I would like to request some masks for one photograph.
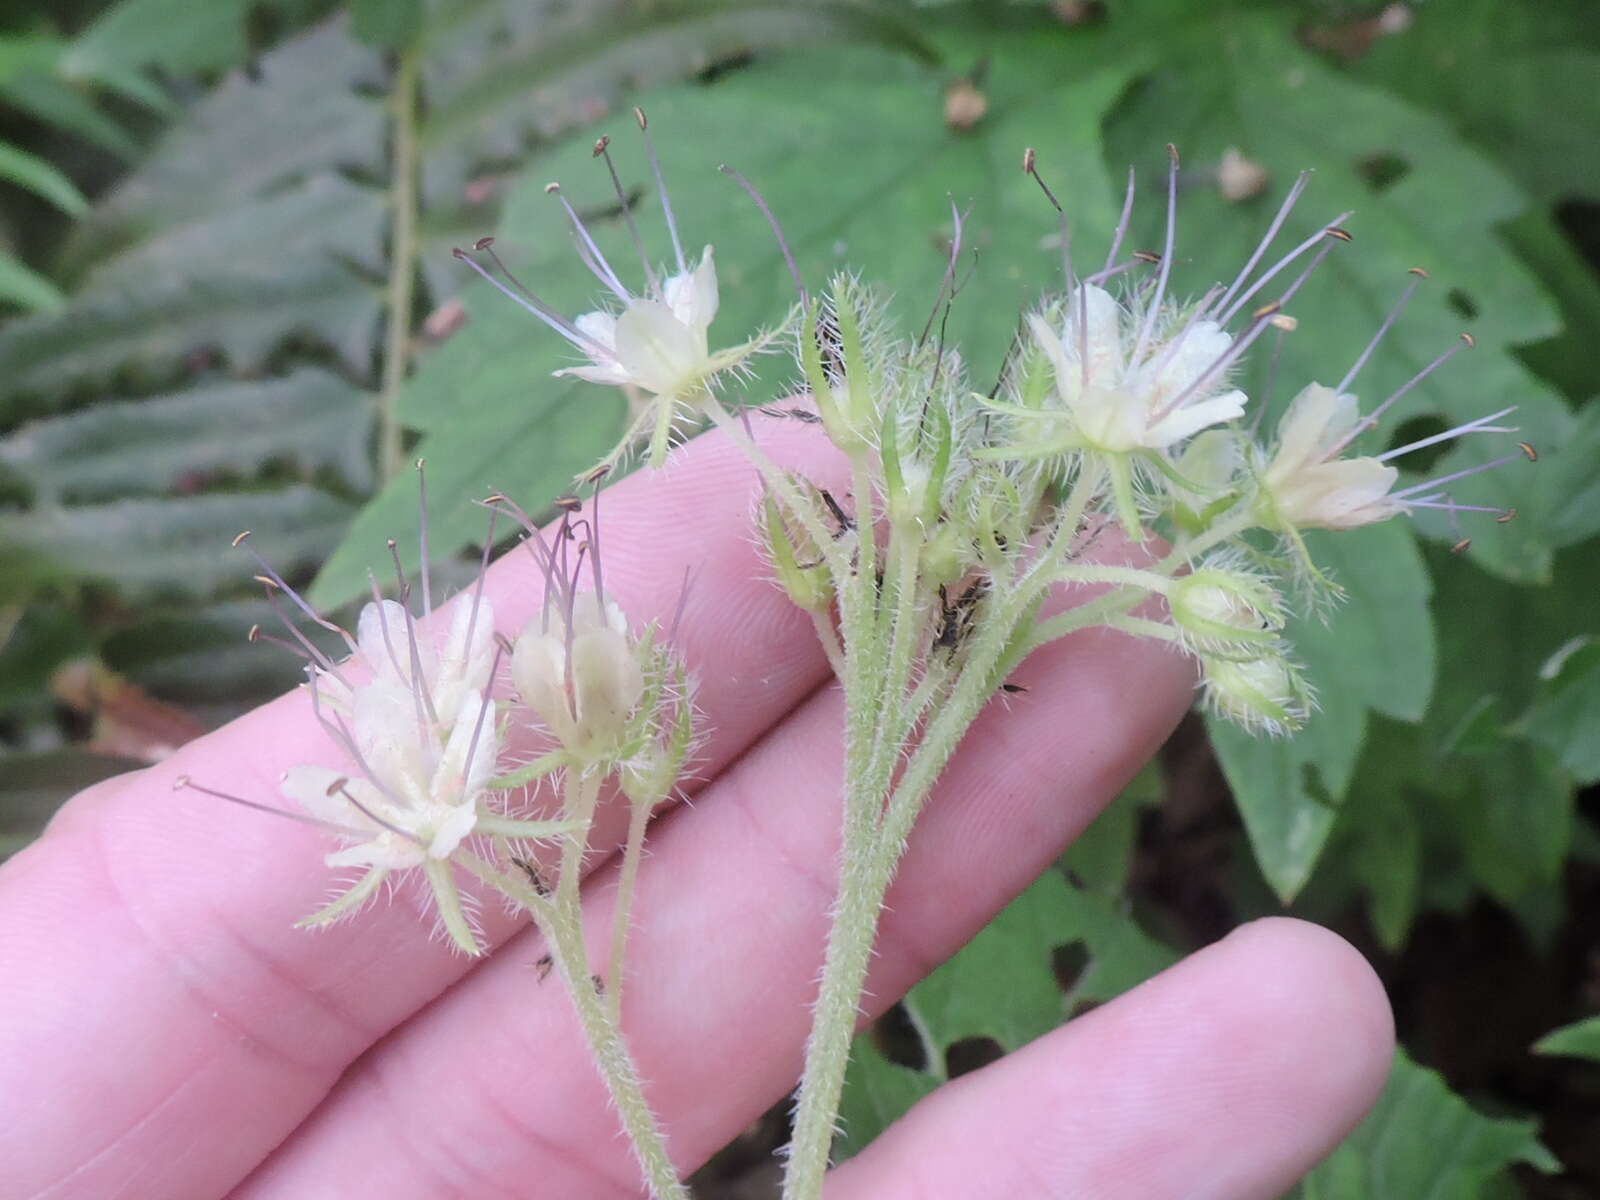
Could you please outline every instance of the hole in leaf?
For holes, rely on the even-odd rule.
[[[1463,318],[1469,320],[1477,317],[1479,313],[1479,306],[1473,297],[1459,288],[1451,288],[1447,294],[1446,300],[1454,312]]]
[[[1600,271],[1600,201],[1577,198],[1567,198],[1558,203],[1555,208],[1555,218],[1564,233],[1591,266]]]
[[[693,77],[697,82],[703,84],[712,84],[725,77],[751,66],[755,61],[756,56],[752,51],[742,50],[730,54],[713,61]]]
[[[1383,193],[1410,173],[1410,165],[1398,155],[1387,152],[1379,152],[1356,160],[1356,171],[1374,192]]]
[[[1075,987],[1091,960],[1091,956],[1088,945],[1080,939],[1054,948],[1051,953],[1051,962],[1053,974],[1058,984],[1064,992],[1069,992]]]
[[[1004,1056],[1004,1049],[995,1039],[985,1036],[975,1036],[954,1041],[946,1050],[946,1066],[948,1077],[952,1079],[988,1065]]]
[[[1396,428],[1387,447],[1391,450],[1442,432],[1449,426],[1437,416],[1427,415],[1408,419]],[[1450,444],[1441,442],[1406,455],[1403,462],[1393,463],[1409,471],[1426,471],[1450,449]]]
[[[872,1025],[870,1035],[874,1043],[888,1060],[898,1065],[912,1069],[925,1071],[929,1067],[922,1039],[903,1003],[896,1003]]]

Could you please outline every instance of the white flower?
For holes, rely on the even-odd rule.
[[[475,827],[487,783],[493,777],[500,747],[495,718],[496,703],[472,691],[461,698],[475,718],[458,722],[442,747],[420,731],[414,692],[394,682],[380,681],[355,688],[351,729],[353,741],[368,774],[345,775],[324,766],[302,765],[286,771],[280,790],[313,817],[341,829],[352,844],[328,856],[329,865],[403,870],[448,858]]]
[[[708,330],[718,311],[719,297],[712,247],[706,246],[698,267],[666,278],[658,295],[630,298],[619,315],[603,310],[580,315],[574,323],[584,340],[576,344],[591,358],[590,364],[556,371],[556,375],[569,375],[602,384],[631,385],[656,395],[679,395],[691,391],[724,365],[709,352]]]
[[[1078,435],[1086,447],[1111,453],[1166,449],[1205,428],[1242,416],[1246,399],[1242,391],[1223,388],[1224,371],[1214,369],[1232,347],[1232,338],[1212,319],[1186,321],[1156,337],[1140,338],[1138,324],[1109,292],[1088,283],[1070,295],[1059,333],[1040,314],[1029,314],[1030,330],[1054,368],[1056,392],[1073,420]]]
[[[517,640],[511,663],[512,678],[523,701],[538,714],[569,752],[582,756],[606,753],[614,745],[644,693],[645,682],[624,613],[613,601],[598,604],[591,593],[574,599],[570,628],[565,614],[555,611],[548,623],[536,617]]]
[[[1339,458],[1337,453],[1347,444],[1361,420],[1356,398],[1313,382],[1297,395],[1279,425],[1277,445],[1263,473],[1261,505],[1264,523],[1274,527],[1347,529],[1378,522],[1405,510],[1406,505],[1389,494],[1399,474],[1397,469],[1373,457]]]

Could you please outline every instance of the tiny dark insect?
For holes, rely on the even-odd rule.
[[[1006,693],[1011,694],[1025,694],[1030,690],[1024,685],[1007,682],[1001,684],[1001,690]]]
[[[545,954],[536,961],[535,966],[538,973],[539,982],[543,982],[548,977],[553,967],[553,957],[549,954]]]
[[[551,891],[550,886],[537,866],[529,860],[514,856],[510,860],[515,866],[525,874],[537,893],[541,896],[549,896]]]
[[[822,419],[819,415],[801,407],[797,406],[785,409],[774,406],[764,406],[757,411],[768,417],[780,419],[792,419],[807,424],[820,424]]]
[[[828,489],[823,488],[818,490],[823,501],[839,526],[839,533],[835,536],[841,536],[845,533],[855,528],[855,521],[843,509]]]

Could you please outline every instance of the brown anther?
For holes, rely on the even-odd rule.
[[[1167,147],[1170,163],[1174,169],[1179,168],[1179,153],[1176,145],[1168,142]]]
[[[1533,445],[1527,442],[1520,442],[1516,444],[1530,462],[1537,462],[1539,456],[1537,450]]]
[[[1419,267],[1412,267],[1408,269],[1408,273],[1423,279],[1431,278],[1430,274],[1426,269]]]
[[[644,130],[648,128],[648,121],[645,113],[642,107],[635,106],[633,112],[640,129]]]
[[[586,473],[582,478],[583,482],[591,484],[599,481],[608,476],[612,469],[611,464],[601,463]]]
[[[1463,332],[1460,336],[1460,340],[1469,348],[1476,348],[1477,343],[1475,338],[1472,334]]]
[[[391,538],[386,539],[386,548],[392,551],[397,548],[397,540],[391,537]]]
[[[477,239],[474,244],[474,250],[482,252],[490,249],[495,243],[495,238],[492,236],[487,236]]]
[[[335,795],[344,790],[348,784],[348,777],[338,777],[330,783],[326,789],[325,794],[330,797]]]
[[[1472,538],[1463,538],[1454,544],[1451,548],[1451,553],[1458,554],[1462,553],[1470,547]]]
[[[1280,313],[1273,316],[1269,322],[1273,327],[1286,332],[1294,332],[1298,327],[1298,319],[1292,316]]]
[[[184,790],[189,786],[190,780],[189,776],[185,775],[180,775],[173,780],[172,787],[173,791]]]
[[[1255,310],[1252,314],[1253,319],[1259,320],[1274,316],[1281,310],[1281,303],[1274,301]]]
[[[231,546],[236,548],[252,535],[250,530],[246,530],[241,532],[232,539]]]
[[[253,624],[249,629],[247,633],[247,642],[254,644],[258,642],[261,635],[261,629],[259,624]]]
[[[1518,511],[1514,508],[1509,508],[1495,518],[1496,523],[1505,524],[1515,519]]]
[[[607,151],[610,140],[608,136],[601,136],[595,143],[594,148],[592,153],[592,157],[600,157]]]
[[[1036,151],[1032,146],[1025,149],[1023,157],[1023,169],[1026,174],[1034,174],[1036,165]]]
[[[1345,242],[1353,242],[1353,236],[1347,231],[1341,228],[1335,227],[1330,227],[1325,231],[1325,235]]]
[[[499,503],[505,503],[508,499],[503,492],[493,492],[480,503],[487,505],[491,505]]]
[[[558,193],[561,189],[559,182],[553,181],[546,184],[543,190],[547,195]]]
[[[580,498],[571,494],[556,497],[553,502],[555,506],[569,513],[576,513],[582,511],[582,503]]]
[[[268,576],[260,574],[256,574],[252,578],[270,591],[279,589],[279,585],[277,581]]]
[[[1139,261],[1151,264],[1159,264],[1161,261],[1161,255],[1156,252],[1142,250],[1133,252],[1132,258]]]

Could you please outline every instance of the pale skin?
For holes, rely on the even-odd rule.
[[[270,703],[154,767],[95,787],[69,803],[40,841],[0,870],[0,1194],[21,1197],[417,1197],[638,1197],[641,1188],[559,982],[535,969],[543,951],[526,920],[486,902],[481,918],[493,955],[470,961],[433,936],[415,885],[326,932],[292,927],[330,894],[321,832],[172,787],[183,774],[253,799],[276,802],[278,775],[296,762],[338,763],[300,694]],[[696,675],[708,738],[687,803],[657,821],[641,877],[625,992],[625,1024],[673,1155],[686,1175],[795,1085],[836,871],[841,703],[810,624],[765,577],[749,530],[757,475],[735,449],[714,434],[677,453],[663,473],[625,479],[606,497],[606,586],[635,622],[674,619],[688,562],[696,567],[675,640]],[[1250,925],[1114,1002],[943,1088],[832,1177],[829,1200],[1062,1196],[1131,1200],[1244,1200],[1277,1196],[1337,1143],[1380,1093],[1394,1043],[1388,1005],[1367,963],[1330,932],[1282,919]],[[1047,866],[1153,752],[1193,698],[1188,667],[1163,648],[1094,630],[1040,652],[1015,677],[1029,690],[985,712],[939,786],[893,886],[865,1004],[877,1014],[958,947]],[[761,421],[756,432],[774,457],[848,489],[823,437],[793,421]],[[538,604],[538,575],[520,552],[493,568],[487,585],[503,632],[513,635]],[[595,852],[586,891],[595,963],[604,963],[612,866]],[[595,835],[602,851],[621,838],[626,813],[613,806]]]

